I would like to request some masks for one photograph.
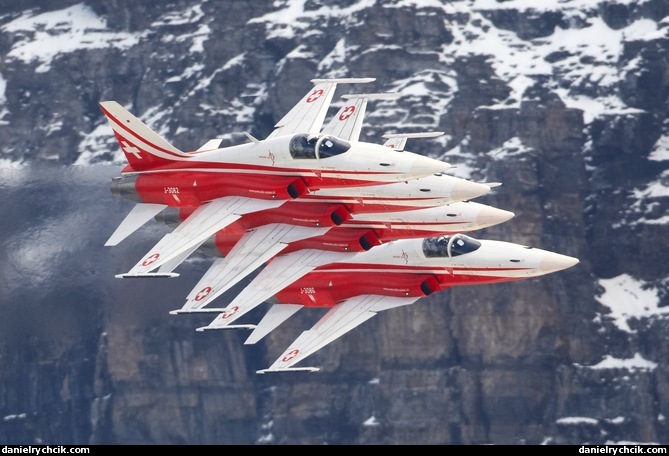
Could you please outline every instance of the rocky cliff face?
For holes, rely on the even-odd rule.
[[[1,300],[0,440],[7,443],[340,443],[421,444],[669,442],[669,347],[667,239],[669,121],[667,115],[669,72],[668,1],[567,1],[551,8],[531,9],[519,1],[394,2],[321,0],[261,2],[168,0],[151,7],[127,0],[43,2],[24,0],[0,5],[0,155],[3,202],[0,278]],[[255,348],[243,347],[244,334],[195,333],[209,318],[167,315],[204,272],[210,260],[198,257],[182,267],[182,277],[166,282],[118,281],[112,276],[129,266],[166,231],[151,225],[113,250],[100,247],[132,205],[111,197],[107,181],[120,170],[121,153],[96,103],[116,99],[179,147],[195,150],[208,138],[223,137],[228,145],[244,141],[244,129],[261,138],[310,86],[311,77],[373,76],[375,84],[345,90],[403,92],[399,101],[370,103],[362,139],[377,142],[386,131],[445,131],[441,139],[410,142],[409,149],[452,162],[456,176],[504,184],[480,201],[516,212],[514,220],[475,234],[549,249],[580,258],[579,266],[535,280],[453,289],[378,316],[311,357],[323,370],[317,374],[258,376],[296,335],[320,317],[318,311],[299,313]]]

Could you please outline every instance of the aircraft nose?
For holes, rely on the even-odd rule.
[[[569,268],[579,263],[579,260],[576,258],[551,252],[547,252],[544,256],[539,265],[539,268],[542,272],[547,273],[555,272]]]
[[[516,215],[512,212],[508,211],[489,206],[484,206],[481,210],[477,216],[476,221],[477,225],[483,227],[487,227],[496,225],[508,221]]]
[[[457,201],[463,201],[472,199],[485,194],[489,192],[492,189],[486,185],[473,182],[469,181],[463,179],[455,183],[452,190],[451,194],[453,199]]]
[[[410,168],[410,174],[415,177],[423,177],[444,172],[451,166],[449,163],[434,159],[422,156],[417,156]]]

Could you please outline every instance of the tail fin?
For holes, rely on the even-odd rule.
[[[147,170],[173,162],[191,158],[192,155],[185,153],[173,146],[163,138],[152,130],[115,101],[106,101],[100,103],[101,108],[109,122],[130,166],[135,170],[140,171]]]

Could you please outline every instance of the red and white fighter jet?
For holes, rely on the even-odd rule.
[[[271,297],[277,302],[257,326],[245,325],[254,329],[246,343],[254,343],[302,307],[331,307],[330,311],[311,329],[302,333],[269,368],[258,373],[298,370],[315,371],[315,367],[293,367],[299,362],[381,311],[412,304],[421,298],[451,287],[513,281],[553,273],[576,265],[580,261],[572,257],[508,242],[488,240],[478,240],[463,234],[395,241],[315,267],[305,273],[295,274],[295,270],[273,271],[274,287],[262,290],[248,286],[210,325],[198,330],[225,328],[253,307],[251,303],[267,300]],[[273,261],[285,260],[283,266],[291,265],[290,254]]]
[[[221,140],[211,140],[195,152],[184,152],[176,148],[114,101],[101,102],[101,106],[128,160],[120,178],[113,180],[112,192],[139,202],[106,243],[114,246],[167,206],[197,208],[177,230],[167,235],[126,274],[118,277],[171,276],[175,274],[150,272],[164,265],[177,262],[216,232],[237,220],[243,215],[276,208],[286,202],[317,190],[400,182],[439,173],[448,169],[450,164],[410,152],[399,152],[371,143],[344,140],[320,131],[337,83],[372,82],[371,78],[358,79],[314,79],[315,87],[278,122],[274,131],[264,140],[260,141],[247,134],[251,143],[219,149]]]
[[[174,313],[198,312],[272,258],[297,252],[308,255],[308,265],[301,263],[302,257],[297,254],[291,256],[296,261],[287,268],[303,271],[308,267],[342,258],[394,240],[414,238],[473,231],[505,222],[513,217],[514,213],[473,202],[457,202],[449,205],[407,211],[358,214],[338,226],[330,228],[302,228],[303,231],[293,232],[290,226],[274,223],[247,231],[233,225],[218,233],[207,244],[207,253],[225,257],[216,260],[189,294],[183,307]],[[276,267],[270,264],[270,271]]]

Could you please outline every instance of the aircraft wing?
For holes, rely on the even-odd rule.
[[[329,227],[317,228],[274,223],[262,226],[248,232],[239,240],[225,258],[217,259],[190,293],[181,311],[187,311],[202,308],[250,274],[263,264],[278,254],[291,242],[323,234],[328,231]]]
[[[284,288],[319,266],[349,258],[356,254],[310,249],[304,249],[277,257],[268,264],[253,280],[225,309],[222,313],[207,326],[198,330],[223,329],[243,315],[250,311],[273,296]]]
[[[317,322],[310,330],[304,331],[276,361],[267,369],[256,371],[260,373],[290,371],[298,370],[303,371],[316,371],[320,369],[313,367],[292,367],[296,364],[366,321],[381,311],[414,303],[419,297],[393,297],[378,295],[361,295],[349,299],[336,305]]]
[[[360,136],[361,128],[367,104],[369,100],[385,99],[396,99],[402,94],[396,93],[372,93],[370,94],[355,94],[343,95],[342,98],[349,100],[335,115],[324,129],[322,133],[332,135],[348,141],[358,141]]]
[[[138,277],[173,277],[178,275],[164,270],[158,273],[151,273],[151,271],[169,263],[170,270],[176,267],[174,260],[178,258],[185,259],[184,253],[193,251],[209,237],[221,229],[237,220],[244,214],[280,206],[284,201],[252,199],[238,196],[219,198],[199,207],[171,233],[165,235],[128,273],[116,275],[117,278]]]
[[[374,81],[376,78],[342,78],[338,79],[314,79],[310,80],[316,85],[275,125],[275,129],[267,138],[289,135],[297,133],[304,133],[319,134],[321,129],[336,87],[337,83],[365,83]]]

